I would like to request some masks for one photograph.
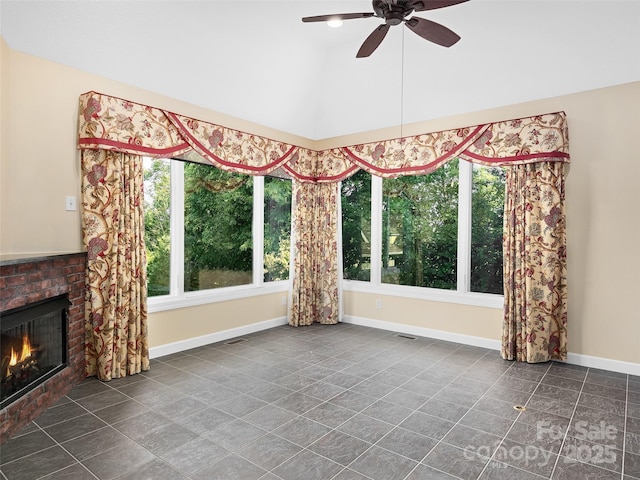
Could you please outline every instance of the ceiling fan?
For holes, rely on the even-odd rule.
[[[385,37],[390,27],[404,22],[407,27],[422,38],[445,47],[449,47],[456,43],[460,38],[456,33],[441,24],[419,17],[405,18],[415,12],[430,10],[451,6],[469,1],[467,0],[372,0],[373,12],[336,14],[305,17],[301,18],[303,22],[325,22],[333,20],[346,20],[363,18],[376,17],[384,19],[385,23],[379,26],[369,35],[360,48],[356,56],[357,58],[368,57],[375,51]]]

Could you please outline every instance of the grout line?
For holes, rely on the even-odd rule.
[[[366,479],[371,480],[376,480],[364,474],[356,471],[347,467],[343,466],[343,469],[336,473],[336,475],[332,476],[330,480],[334,480],[340,476],[344,471],[354,472],[358,475],[361,476]]]

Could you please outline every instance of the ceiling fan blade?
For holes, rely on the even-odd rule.
[[[362,13],[353,13],[337,14],[323,15],[307,17],[303,17],[302,21],[306,23],[309,22],[325,22],[331,20],[346,20],[363,18],[367,18],[375,16],[375,12],[366,12]]]
[[[358,52],[355,58],[361,58],[370,56],[377,48],[385,37],[391,25],[385,23],[376,28],[367,38],[363,43]]]
[[[413,4],[414,11],[423,11],[437,9],[455,5],[469,1],[470,0],[415,0]]]
[[[445,47],[449,47],[455,44],[461,38],[456,33],[441,24],[419,17],[413,17],[410,19],[405,21],[406,26],[415,33],[425,39],[432,42]]]

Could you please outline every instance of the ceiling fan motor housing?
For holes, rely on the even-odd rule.
[[[372,2],[373,8],[377,16],[385,19],[386,24],[394,26],[403,22],[406,16],[412,13],[414,9],[412,1],[406,0],[373,0]]]

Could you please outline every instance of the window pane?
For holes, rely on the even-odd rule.
[[[344,279],[370,281],[371,229],[371,175],[364,170],[360,170],[355,174],[342,181],[341,188],[342,220],[343,277]]]
[[[291,222],[291,205],[292,183],[289,179],[267,176],[264,180],[264,282],[284,280],[289,279],[289,269]]]
[[[431,174],[424,176],[408,176],[383,180],[382,268],[382,283],[456,290],[456,283],[458,184],[458,159],[449,162]]]
[[[184,170],[185,197],[184,218],[184,291],[192,291],[248,284],[252,284],[252,204],[253,184],[251,176],[226,172],[208,165],[186,163]]]
[[[144,177],[145,240],[147,261],[147,278],[148,296],[168,295],[170,291],[170,207],[171,203],[170,190],[170,161],[165,159],[155,159],[145,158],[143,163]]]
[[[503,230],[504,193],[505,187],[505,171],[500,167],[486,167],[474,164],[472,182],[472,225],[471,248],[471,291],[475,292],[501,294],[503,293],[502,238]]]

